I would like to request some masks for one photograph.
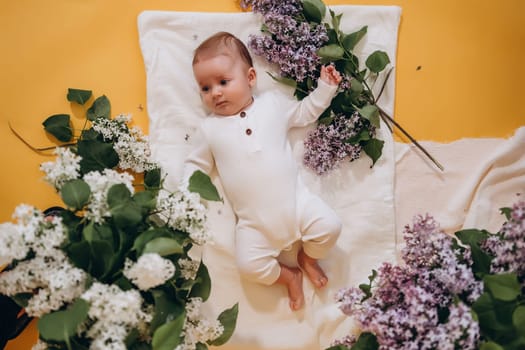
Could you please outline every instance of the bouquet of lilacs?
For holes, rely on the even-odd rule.
[[[455,237],[445,234],[431,216],[416,216],[413,225],[405,228],[405,246],[402,252],[403,265],[384,264],[369,277],[369,283],[341,290],[336,297],[341,310],[347,315],[353,317],[361,331],[359,337],[352,335],[336,340],[330,350],[355,349],[419,349],[449,349],[516,350],[525,348],[525,201],[520,200],[511,207],[502,209],[507,219],[498,233],[493,234],[484,230],[470,229],[456,232]]]
[[[241,6],[261,15],[263,23],[260,35],[251,35],[248,45],[255,54],[263,57],[278,68],[279,76],[271,76],[276,80],[292,87],[297,98],[302,99],[315,88],[320,72],[321,65],[333,64],[341,74],[343,79],[339,91],[332,101],[331,105],[318,119],[318,126],[309,133],[304,143],[305,148],[303,164],[320,175],[326,173],[337,167],[344,160],[352,161],[361,158],[362,151],[372,159],[372,166],[381,156],[384,142],[376,137],[376,129],[380,127],[380,119],[384,120],[390,129],[390,123],[397,127],[440,168],[443,168],[433,157],[377,104],[386,85],[391,69],[387,71],[382,84],[378,89],[373,87],[390,62],[388,54],[378,49],[367,57],[363,66],[360,62],[359,55],[356,51],[356,46],[367,33],[367,25],[352,33],[344,33],[340,28],[342,14],[337,15],[330,9],[330,22],[325,21],[327,9],[322,0],[290,0],[286,1],[266,0],[241,0]]]
[[[9,264],[0,274],[0,293],[10,297],[23,307],[29,316],[38,318],[39,341],[32,349],[207,349],[207,344],[220,345],[226,342],[234,330],[237,314],[237,305],[223,312],[216,318],[210,318],[201,307],[210,294],[211,283],[207,268],[191,248],[206,243],[209,239],[206,223],[206,209],[200,197],[210,200],[220,199],[206,174],[196,172],[189,180],[191,191],[183,187],[170,191],[163,187],[161,168],[151,159],[147,139],[139,129],[127,127],[131,119],[123,114],[111,119],[109,99],[102,96],[97,98],[87,110],[85,123],[79,135],[74,136],[70,116],[66,114],[53,115],[44,121],[44,128],[61,143],[55,150],[56,160],[41,164],[46,179],[58,192],[65,206],[43,211],[29,205],[19,205],[14,212],[14,222],[0,224],[0,257]],[[67,100],[82,105],[91,100],[92,92],[88,90],[69,89]]]

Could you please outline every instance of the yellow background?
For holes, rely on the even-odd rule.
[[[112,102],[112,113],[131,113],[135,122],[147,132],[146,87],[142,58],[138,42],[137,15],[144,10],[211,11],[240,11],[235,0],[109,0],[18,0],[14,1],[0,0],[0,42],[2,46],[0,57],[0,163],[4,165],[0,176],[1,186],[0,222],[8,221],[15,206],[22,202],[44,209],[59,202],[49,185],[43,183],[39,163],[53,159],[36,154],[18,140],[9,129],[8,122],[27,140],[36,147],[52,145],[42,131],[41,122],[50,115],[62,113],[72,114],[75,125],[80,125],[80,109],[72,109],[65,97],[69,87],[93,90],[95,96],[107,95]],[[397,63],[395,117],[417,140],[451,141],[464,137],[508,137],[519,126],[525,125],[525,24],[525,0],[490,1],[486,0],[355,0],[331,0],[327,4],[395,5],[402,7],[402,18],[399,33]],[[36,337],[34,323],[24,334],[8,346],[9,350],[29,349]]]

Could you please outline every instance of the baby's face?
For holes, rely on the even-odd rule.
[[[197,61],[193,66],[194,75],[200,89],[200,94],[203,102],[208,109],[215,114],[221,116],[227,116],[236,115],[252,103],[252,89],[256,80],[256,74],[253,67],[249,67],[239,58],[224,54],[221,54],[216,56],[206,57]]]

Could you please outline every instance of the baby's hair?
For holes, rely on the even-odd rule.
[[[213,56],[230,52],[233,50],[238,53],[244,63],[246,63],[249,67],[253,67],[253,62],[246,45],[242,41],[232,34],[227,32],[219,32],[204,40],[195,50],[192,65],[196,64],[203,55],[209,55]]]

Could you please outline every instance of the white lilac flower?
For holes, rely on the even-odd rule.
[[[13,217],[17,223],[20,227],[19,231],[22,233],[26,242],[30,243],[34,242],[38,232],[39,232],[40,228],[44,221],[44,216],[42,212],[32,206],[24,204],[21,204],[16,207],[14,212]]]
[[[93,171],[88,173],[83,176],[83,180],[89,185],[91,192],[91,197],[87,206],[87,210],[85,215],[87,220],[92,220],[97,223],[102,223],[105,217],[109,217],[111,216],[107,202],[107,192],[113,185],[120,184],[124,184],[133,195],[134,192],[133,183],[133,176],[126,172],[120,173],[111,169],[105,169],[102,173],[97,171]]]
[[[81,157],[72,152],[68,147],[57,147],[54,152],[57,156],[56,160],[53,162],[45,162],[41,164],[40,168],[45,174],[44,179],[58,190],[68,181],[78,178],[80,175],[80,163]]]
[[[148,253],[140,256],[136,263],[134,263],[128,259],[126,260],[123,274],[130,280],[141,290],[147,290],[163,284],[175,274],[175,266],[170,260],[163,258],[158,253]]]
[[[9,264],[15,259],[19,260],[24,258],[29,251],[29,247],[24,240],[23,233],[19,231],[19,226],[9,222],[0,224],[0,242],[2,242],[0,245],[0,265],[4,264]]]
[[[113,141],[119,137],[123,134],[128,134],[128,129],[127,125],[131,120],[131,116],[127,115],[121,114],[112,119],[104,118],[98,118],[94,121],[92,126],[94,130],[101,134],[106,141]]]
[[[93,129],[102,135],[105,141],[109,141],[113,142],[113,147],[119,157],[119,163],[118,167],[123,170],[130,169],[138,173],[157,168],[159,166],[152,160],[148,140],[139,127],[128,128],[127,123],[131,122],[131,117],[127,115],[119,115],[113,119],[99,118],[94,121],[93,125]]]
[[[152,314],[143,308],[143,300],[138,290],[133,289],[126,291],[121,290],[117,285],[105,285],[96,281],[90,288],[82,294],[81,298],[87,301],[90,305],[88,316],[93,323],[87,331],[87,336],[93,340],[90,349],[126,349],[125,344],[125,338],[132,329],[144,329],[143,325],[149,323],[152,318]]]
[[[186,259],[182,258],[178,260],[178,262],[179,266],[182,277],[187,280],[191,280],[195,279],[200,263],[201,262],[190,259]]]
[[[188,233],[194,242],[200,245],[204,244],[211,238],[205,228],[206,216],[206,209],[201,202],[198,194],[191,192],[181,186],[178,191],[172,193],[164,190],[160,191],[157,198],[157,208],[161,211],[160,214],[166,221],[169,226],[175,229]]]
[[[183,343],[176,349],[184,350],[195,349],[196,343],[205,343],[213,340],[219,337],[223,333],[224,329],[223,325],[217,320],[212,320],[205,317],[201,311],[202,305],[202,298],[190,298],[187,303],[185,308],[186,310],[186,318],[184,322],[182,334],[184,337]]]
[[[21,293],[31,293],[34,295],[29,299],[26,311],[30,316],[39,317],[45,314],[58,309],[64,305],[73,301],[83,292],[87,276],[84,271],[71,265],[68,259],[62,251],[57,249],[53,251],[49,250],[50,255],[46,256],[36,256],[30,260],[20,262],[14,269],[3,272],[0,276],[0,293],[10,296]]]
[[[22,204],[16,208],[13,216],[16,220],[16,224],[10,223],[5,223],[0,225],[0,240],[3,244],[0,247],[0,257],[10,263],[14,259],[21,260],[31,251],[37,255],[44,256],[51,256],[58,247],[62,244],[66,237],[61,217],[52,217],[45,219],[43,213],[34,207]]]
[[[45,222],[41,225],[41,229],[38,234],[38,236],[35,240],[31,246],[32,250],[38,255],[47,256],[52,256],[57,248],[64,242],[67,236],[66,235],[65,227],[62,222],[62,218],[57,216],[52,216],[47,218],[46,218]]]
[[[138,139],[131,135],[127,135],[122,137],[121,137],[115,142],[113,146],[119,157],[119,168],[124,170],[129,169],[138,173],[154,169],[159,166],[151,160],[151,153],[147,139]]]
[[[36,343],[35,343],[31,349],[32,350],[46,350],[48,349],[50,345],[42,340],[40,339],[38,339]]]

